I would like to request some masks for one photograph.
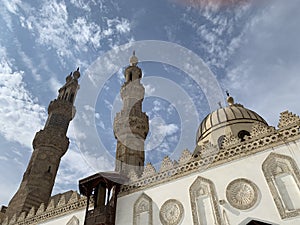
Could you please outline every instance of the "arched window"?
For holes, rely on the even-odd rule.
[[[226,135],[221,135],[218,139],[218,145],[219,149],[221,149],[225,136]]]
[[[143,193],[136,201],[134,205],[133,221],[133,225],[152,225],[153,223],[152,201],[152,199],[147,195]]]
[[[238,137],[241,141],[245,141],[245,136],[250,136],[250,133],[249,132],[245,130],[241,130],[240,132],[239,130]]]
[[[69,102],[70,101],[72,104],[74,99],[74,94],[73,92],[70,96]]]
[[[300,175],[299,170],[295,162],[291,157],[274,153],[271,153],[264,162],[262,166],[263,172],[265,177],[268,184],[274,200],[279,212],[282,219],[287,218],[298,216],[300,215]]]
[[[221,220],[220,211],[219,211],[216,193],[213,183],[209,180],[205,178],[199,176],[193,183],[189,189],[190,193],[191,209],[192,207],[193,225],[212,224],[221,224]]]

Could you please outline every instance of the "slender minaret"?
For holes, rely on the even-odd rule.
[[[115,170],[122,173],[127,174],[133,169],[139,176],[143,171],[145,158],[144,143],[148,133],[149,127],[149,123],[148,116],[142,110],[142,103],[144,98],[145,90],[143,86],[140,82],[142,75],[141,69],[137,66],[138,60],[133,51],[133,55],[130,59],[130,65],[125,70],[125,81],[121,88],[121,96],[123,103],[123,107],[121,112],[117,113],[114,122],[114,133],[117,140],[116,161]]]
[[[33,146],[34,150],[18,190],[9,203],[9,204],[5,214],[10,219],[15,213],[17,216],[22,212],[28,212],[33,207],[38,208],[41,203],[47,204],[51,195],[55,179],[61,158],[67,151],[69,144],[69,140],[66,135],[69,124],[75,114],[74,99],[79,88],[78,79],[80,77],[79,68],[74,73],[67,76],[65,85],[59,89],[58,98],[50,102],[48,109],[48,117],[44,129],[37,132],[33,141]]]

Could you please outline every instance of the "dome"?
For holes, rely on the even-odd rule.
[[[255,122],[260,122],[268,125],[266,121],[259,115],[255,112],[244,107],[240,104],[233,104],[233,97],[228,97],[227,101],[230,104],[226,107],[222,107],[206,116],[204,120],[201,123],[198,129],[196,139],[196,143],[199,145],[203,144],[207,141],[209,141],[213,144],[218,144],[220,147],[220,138],[229,133],[233,134],[233,135],[242,139],[245,135],[249,135],[251,131],[252,127]]]

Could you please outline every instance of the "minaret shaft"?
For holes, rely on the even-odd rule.
[[[117,114],[114,121],[114,132],[117,140],[116,161],[116,165],[115,170],[125,174],[129,174],[130,170],[134,170],[139,176],[143,171],[145,158],[144,143],[148,133],[149,127],[149,120],[147,115],[142,110],[142,103],[144,98],[145,90],[143,86],[140,82],[142,75],[142,71],[137,65],[137,59],[134,54],[130,61],[131,65],[125,69],[125,81],[121,88],[121,96],[123,103],[122,111]]]
[[[28,212],[33,207],[38,208],[41,203],[48,203],[53,187],[61,158],[67,151],[69,144],[69,140],[66,135],[69,124],[75,114],[75,108],[73,105],[78,88],[79,90],[78,79],[81,76],[78,70],[66,77],[66,84],[61,89],[60,88],[58,98],[50,102],[48,109],[48,117],[44,129],[37,132],[33,141],[33,152],[27,168],[24,174],[19,188],[9,203],[5,216],[11,218],[15,213],[17,216],[22,212]]]

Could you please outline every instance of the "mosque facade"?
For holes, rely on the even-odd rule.
[[[78,81],[80,74],[78,70],[68,76],[65,84],[59,91],[58,97],[50,103],[48,110],[48,119],[44,128],[36,134],[33,143],[34,151],[17,192],[12,198],[8,207],[2,206],[0,214],[0,225],[11,225],[39,224],[48,225],[189,225],[300,225],[300,117],[287,111],[281,113],[277,128],[270,126],[260,115],[238,103],[228,93],[226,106],[220,108],[206,116],[201,123],[196,134],[196,142],[194,152],[184,149],[179,159],[173,160],[167,156],[162,160],[160,168],[156,170],[150,162],[145,165],[144,143],[149,130],[149,122],[147,114],[141,110],[145,91],[141,81],[143,72],[138,66],[138,60],[134,53],[130,60],[130,64],[125,70],[125,81],[121,88],[123,107],[114,119],[114,134],[117,142],[115,171],[103,171],[79,180],[79,192],[71,191],[51,196],[52,189],[60,160],[68,148],[68,139],[66,133],[69,123],[75,115],[74,101],[79,88]]]

